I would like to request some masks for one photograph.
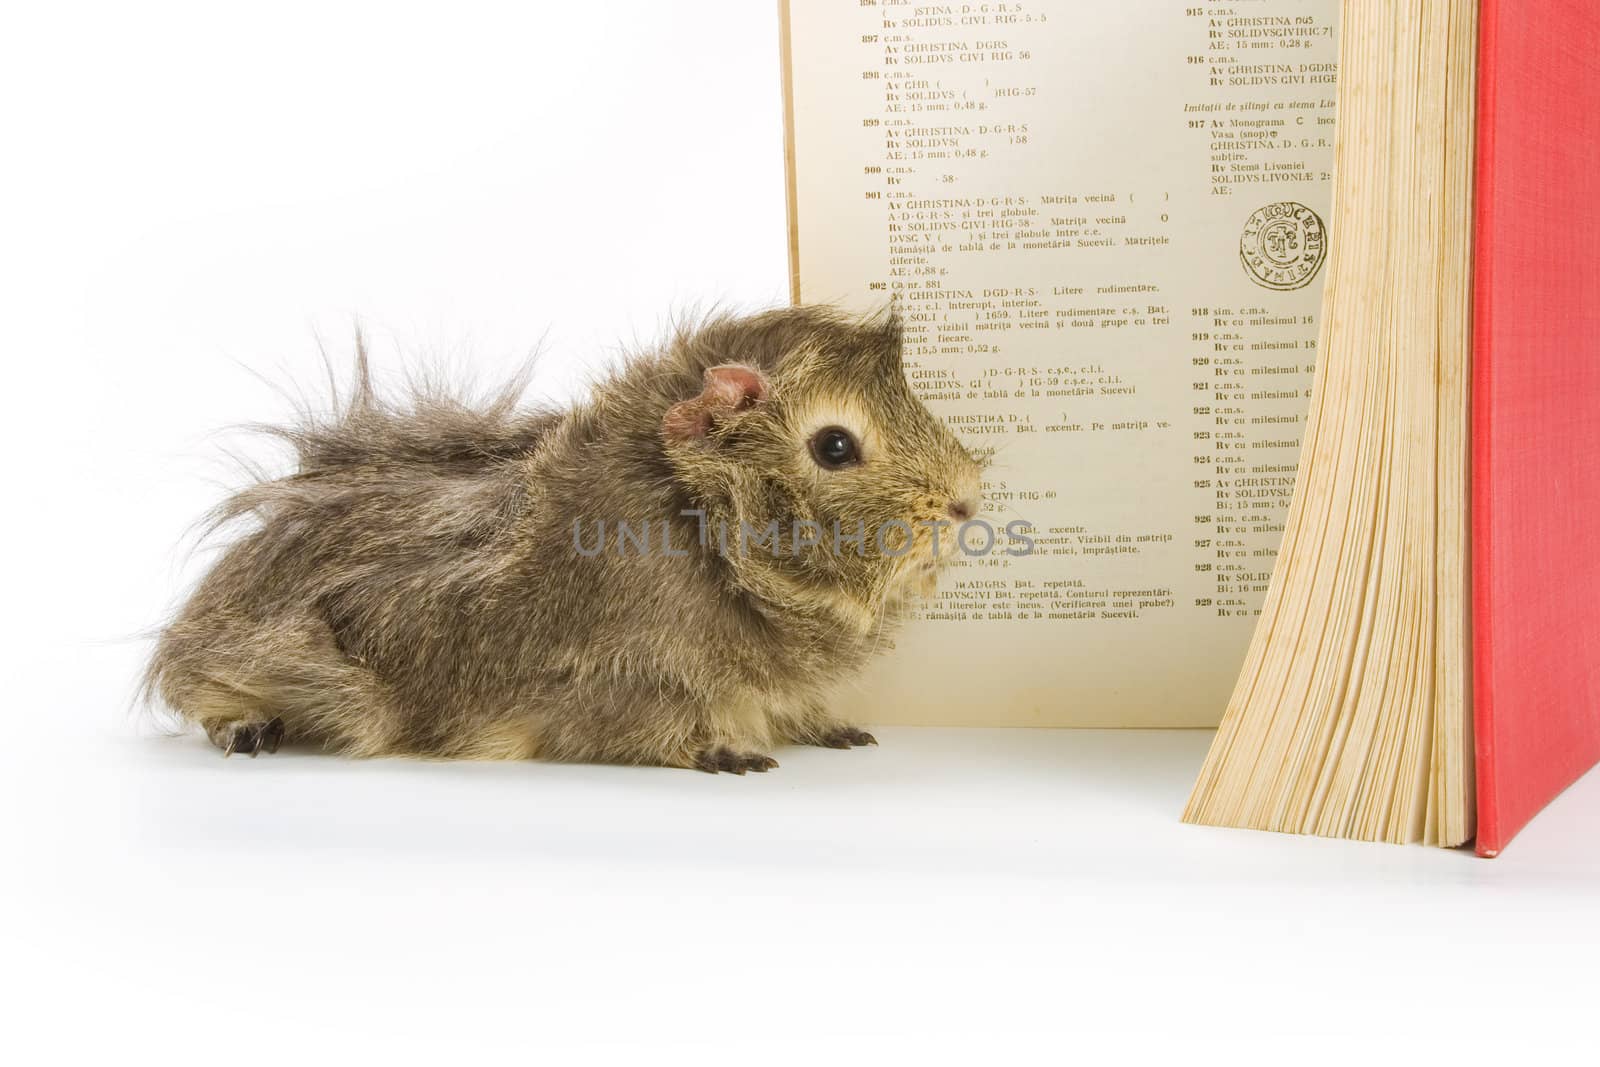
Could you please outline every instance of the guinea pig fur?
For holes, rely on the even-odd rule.
[[[222,504],[216,519],[246,523],[158,637],[146,687],[228,753],[272,751],[287,738],[357,755],[618,762],[744,773],[776,767],[770,753],[785,742],[845,748],[874,740],[830,711],[828,694],[866,663],[915,593],[931,591],[934,574],[954,554],[952,527],[978,514],[980,465],[913,393],[902,368],[900,324],[891,316],[857,319],[824,307],[794,307],[743,317],[721,316],[681,330],[656,352],[630,360],[569,410],[525,410],[515,386],[474,407],[426,386],[397,403],[376,394],[359,343],[356,388],[333,414],[275,431],[295,448],[294,473],[247,487]]]

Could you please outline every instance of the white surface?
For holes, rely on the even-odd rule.
[[[377,337],[379,366],[396,368],[395,344],[495,376],[545,338],[540,389],[561,396],[616,342],[651,337],[670,310],[716,299],[754,307],[785,298],[780,118],[772,5],[729,1],[504,7],[40,5],[9,13],[0,44],[6,163],[0,170],[0,352],[5,356],[6,592],[0,843],[9,862],[0,887],[0,1048],[9,1063],[63,1062],[74,1051],[164,1062],[324,1062],[344,1053],[474,1063],[585,1043],[665,1060],[902,1059],[911,1047],[991,1061],[998,1050],[1072,1059],[1156,1047],[1184,1060],[1286,1047],[1297,1063],[1390,1045],[1568,1046],[1593,1012],[1600,933],[1600,780],[1591,775],[1498,859],[1186,828],[1175,821],[1206,736],[886,731],[880,750],[779,752],[779,772],[743,778],[608,768],[351,763],[300,753],[226,762],[200,740],[141,736],[126,707],[149,628],[205,562],[173,548],[233,474],[219,459],[224,425],[282,417],[286,403],[256,377],[318,385],[316,330],[338,357],[355,316]]]
[[[581,1045],[737,1060],[963,1050],[1260,1049],[1296,1048],[1287,1035],[1317,1035],[1295,1062],[1367,1048],[1379,1035],[1402,1046],[1566,1047],[1593,1018],[1600,777],[1569,794],[1496,862],[1455,853],[1183,827],[1175,818],[1207,738],[1204,733],[886,730],[876,750],[781,750],[781,768],[764,776],[525,764],[355,763],[299,752],[226,760],[199,738],[118,740],[37,752],[31,803],[21,809],[25,863],[21,936],[23,1033],[52,1030],[65,1049],[160,1048],[182,1056],[223,1049],[252,1059],[382,1049],[435,1058]]]

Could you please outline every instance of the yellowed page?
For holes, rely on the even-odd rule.
[[[1187,821],[1372,840],[1457,845],[1473,835],[1471,722],[1465,574],[1472,148],[1477,11],[1472,3],[1345,0],[1337,222],[1326,290],[1315,400],[1297,492],[1286,519],[1286,547],[1226,713],[1184,814]]]
[[[868,721],[970,725],[1214,726],[1228,699],[1267,586],[1293,483],[1314,361],[1331,187],[1338,0],[1241,0],[1220,6],[1137,0],[928,5],[846,0],[793,0],[786,8],[792,258],[800,300],[869,308],[894,298],[907,322],[907,365],[914,384],[977,450],[994,452],[984,516],[997,527],[1022,518],[1034,527],[1033,554],[965,559],[863,683],[843,696],[844,710]]]

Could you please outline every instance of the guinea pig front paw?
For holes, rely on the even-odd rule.
[[[725,747],[719,746],[703,750],[695,758],[695,768],[710,773],[726,772],[743,775],[750,771],[764,773],[779,766],[778,762],[767,755],[738,753]]]
[[[839,749],[847,749],[858,746],[875,746],[879,743],[872,734],[849,726],[840,726],[826,732],[819,736],[815,743],[821,746]]]

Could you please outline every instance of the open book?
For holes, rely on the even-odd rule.
[[[1036,546],[1027,556],[965,561],[846,701],[871,721],[951,725],[1209,727],[1218,722],[1262,604],[1293,485],[1316,354],[1333,162],[1337,0],[1263,0],[1238,16],[1214,17],[1159,0],[1096,4],[1059,0],[1002,8],[808,0],[786,8],[792,265],[796,300],[873,308],[895,299],[906,327],[906,361],[913,383],[976,452],[993,454],[984,500],[993,517],[1031,522]]]
[[[1600,224],[1598,15],[1572,2],[1486,3],[1480,4],[1265,0],[1229,8],[1051,2],[985,8],[816,0],[785,11],[791,251],[796,300],[901,306],[911,378],[978,450],[993,449],[990,507],[1033,523],[1042,553],[965,565],[855,699],[879,722],[1222,727],[1186,814],[1192,821],[1448,845],[1472,838],[1489,854],[1600,754]]]

